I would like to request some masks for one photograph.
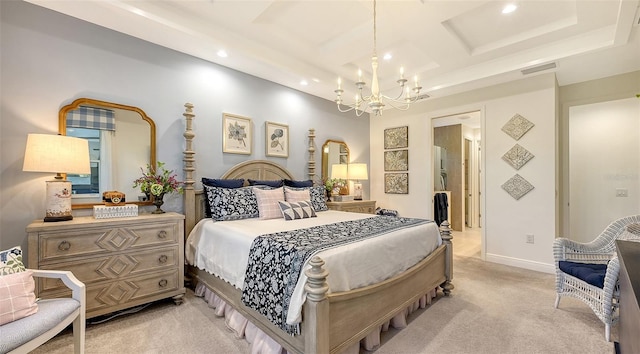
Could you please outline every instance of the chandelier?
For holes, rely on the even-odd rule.
[[[399,86],[399,94],[395,97],[381,94],[378,79],[378,59],[376,49],[376,0],[373,0],[373,45],[372,68],[371,95],[367,95],[363,94],[363,89],[366,85],[362,78],[362,71],[358,69],[358,80],[355,84],[357,88],[358,92],[355,97],[355,102],[350,104],[343,102],[342,94],[344,93],[342,86],[342,81],[340,77],[338,79],[338,85],[335,91],[336,95],[335,101],[340,112],[347,112],[355,110],[356,116],[360,116],[368,110],[376,116],[381,116],[386,103],[391,107],[402,110],[407,110],[411,104],[422,98],[420,95],[421,86],[419,85],[417,76],[414,76],[414,87],[412,88],[406,85],[408,80],[404,78],[404,69],[400,67],[400,78],[396,81]]]

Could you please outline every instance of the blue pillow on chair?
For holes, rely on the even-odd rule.
[[[582,280],[592,285],[600,288],[604,288],[604,280],[607,268],[607,264],[597,264],[581,263],[566,261],[559,261],[559,269],[565,273]]]

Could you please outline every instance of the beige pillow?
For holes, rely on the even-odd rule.
[[[292,202],[309,201],[311,198],[309,189],[301,190],[296,190],[284,187],[286,188],[284,189],[285,195],[285,200],[288,202]]]
[[[256,197],[259,213],[259,219],[266,219],[281,218],[282,214],[278,201],[284,201],[284,194],[283,187],[272,189],[263,189],[254,187],[253,191]]]
[[[38,309],[34,292],[35,288],[35,284],[31,270],[25,270],[27,271],[6,275],[0,276],[0,325],[11,322],[36,313]]]

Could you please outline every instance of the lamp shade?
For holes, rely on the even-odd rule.
[[[334,179],[347,179],[348,177],[348,165],[344,164],[333,164],[331,168],[331,178]]]
[[[348,165],[348,178],[352,180],[368,180],[367,165],[363,163],[362,163],[354,163]]]
[[[43,134],[28,134],[23,167],[23,171],[34,172],[68,173],[79,174],[86,174],[90,173],[90,163],[88,141],[84,139],[59,135]]]

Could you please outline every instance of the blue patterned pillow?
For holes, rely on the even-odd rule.
[[[26,270],[22,258],[22,251],[19,245],[10,249],[6,250],[0,251],[0,275],[6,275],[21,272]]]
[[[278,201],[280,209],[285,220],[288,221],[298,219],[309,218],[317,216],[310,201],[288,202],[282,201]]]
[[[211,217],[218,221],[254,218],[259,216],[258,206],[256,197],[251,187],[233,188],[225,188],[205,186],[207,197],[211,210]]]
[[[203,186],[219,187],[224,188],[238,188],[243,187],[244,183],[244,179],[214,179],[210,178],[202,177],[201,182],[202,180]],[[205,215],[207,218],[211,217],[211,209],[209,203],[205,203]]]
[[[326,191],[324,186],[315,186],[313,187],[298,188],[290,187],[286,187],[284,188],[295,190],[309,190],[311,202],[316,212],[320,211],[324,211],[328,210],[326,203]]]

